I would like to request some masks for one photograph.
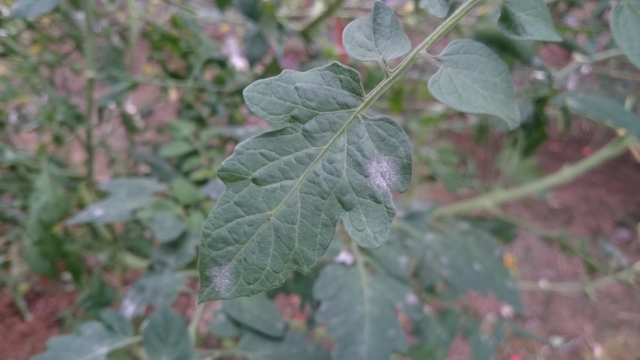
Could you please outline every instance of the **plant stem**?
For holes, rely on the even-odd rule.
[[[311,30],[312,30],[337,10],[341,7],[345,0],[335,0],[327,5],[323,11],[310,20],[299,30],[299,34],[304,38],[308,39],[310,35]]]
[[[443,215],[448,215],[471,212],[473,211],[491,209],[503,203],[523,198],[572,181],[582,175],[609,160],[616,157],[627,150],[628,146],[634,142],[635,138],[631,136],[626,136],[622,138],[616,138],[599,150],[590,156],[571,165],[566,166],[554,173],[529,183],[510,189],[498,189],[471,199],[442,207],[436,210],[433,215],[435,217]]]
[[[616,48],[600,52],[588,57],[581,55],[575,55],[574,60],[563,68],[558,71],[554,74],[554,83],[557,84],[565,79],[572,73],[577,70],[581,67],[586,64],[590,64],[611,59],[620,56],[624,54],[621,49]]]
[[[134,0],[127,0],[127,6],[129,14],[129,37],[128,42],[129,48],[128,50],[130,58],[128,59],[129,73],[131,75],[133,75],[134,66],[136,55],[136,49],[138,41],[139,35],[139,13]]]
[[[85,118],[86,140],[85,146],[87,154],[86,167],[87,165],[87,173],[86,177],[88,182],[93,183],[94,154],[93,133],[93,122],[92,122],[94,103],[94,92],[96,75],[96,64],[95,51],[96,45],[95,34],[93,28],[95,22],[94,15],[94,0],[82,0],[83,8],[85,15],[85,32],[84,55],[86,64],[85,71],[86,82],[85,93]]]
[[[193,345],[197,345],[197,330],[201,319],[204,312],[206,303],[196,305],[196,309],[193,317],[189,324],[188,331]]]

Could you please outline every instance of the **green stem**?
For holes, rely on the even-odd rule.
[[[608,60],[623,55],[622,50],[617,48],[600,52],[588,57],[577,55],[575,59],[570,63],[563,68],[558,71],[554,74],[554,83],[557,84],[562,81],[566,79],[570,74],[577,70],[581,67],[586,64],[591,64],[602,61]]]
[[[313,29],[341,7],[345,0],[335,0],[328,5],[327,5],[325,9],[320,13],[316,16],[308,21],[299,31],[300,35],[307,40],[310,36],[310,33]]]
[[[510,189],[498,189],[474,198],[437,209],[433,215],[435,217],[443,215],[448,215],[472,212],[478,210],[484,210],[491,209],[503,203],[519,199],[562,185],[571,181],[609,160],[616,157],[625,151],[636,139],[631,136],[615,139],[590,156],[571,165],[566,166],[554,173],[529,183]]]
[[[189,335],[191,339],[193,345],[197,345],[197,329],[205,309],[206,303],[202,303],[204,304],[197,305],[196,308],[194,315],[188,326]]]
[[[138,41],[139,35],[139,13],[134,0],[127,0],[127,6],[129,14],[129,37],[128,41],[129,49],[129,53],[130,59],[128,59],[129,63],[129,71],[130,75],[133,75],[134,66],[136,55],[136,49]]]
[[[86,64],[85,71],[86,82],[85,93],[85,121],[86,141],[85,146],[87,154],[86,167],[87,165],[87,180],[93,184],[94,164],[93,123],[92,121],[94,106],[94,95],[96,75],[96,59],[95,55],[96,43],[95,34],[92,26],[95,24],[94,11],[94,0],[83,0],[83,8],[85,15],[85,20],[84,55]]]

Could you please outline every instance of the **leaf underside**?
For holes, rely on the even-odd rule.
[[[449,0],[423,0],[422,2],[426,9],[434,16],[441,19],[446,17],[448,15],[451,5]]]
[[[262,134],[239,144],[232,155],[220,167],[218,176],[226,184],[226,190],[209,215],[203,227],[199,267],[201,282],[199,302],[252,295],[282,285],[292,269],[307,274],[324,254],[334,235],[337,223],[341,219],[347,232],[361,247],[376,248],[386,241],[395,211],[389,189],[404,193],[408,188],[411,176],[411,145],[402,128],[390,118],[360,115],[364,94],[360,78],[356,70],[335,63],[306,72],[285,71],[276,77],[258,81],[245,89],[244,96],[249,108],[259,116],[272,123],[288,123],[282,129]]]

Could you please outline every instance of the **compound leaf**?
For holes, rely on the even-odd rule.
[[[381,61],[386,62],[397,57],[404,55],[411,50],[411,44],[409,39],[403,30],[393,10],[382,2],[376,0],[372,13],[364,17],[355,20],[348,24],[344,30],[343,35],[343,40],[344,46],[349,55],[354,58],[361,61]]]
[[[337,264],[331,264],[324,268],[314,286],[314,297],[322,303],[316,315],[316,322],[328,324],[327,335],[337,340],[332,352],[332,360],[389,360],[394,349],[401,352],[407,351],[407,345],[404,333],[393,310],[395,303],[402,300],[410,291],[402,284],[382,273],[370,274],[364,267],[356,266],[350,268]]]
[[[256,331],[272,337],[282,337],[286,329],[286,324],[279,309],[275,305],[272,301],[267,298],[264,293],[249,297],[244,297],[224,302],[223,309],[226,314],[234,320]]]
[[[446,17],[448,15],[451,5],[449,0],[423,0],[422,3],[429,12],[434,16],[441,19]]]
[[[162,306],[153,313],[149,319],[149,321],[143,332],[143,343],[146,354],[149,359],[167,360],[183,360],[192,358],[191,344],[186,323],[180,315],[168,307]]]
[[[640,117],[629,111],[620,103],[615,100],[594,94],[565,93],[560,97],[564,102],[570,111],[605,125],[617,128],[621,128],[634,135],[640,137]]]
[[[121,178],[108,181],[101,185],[101,190],[110,194],[106,198],[86,208],[66,221],[67,225],[88,223],[101,224],[109,223],[119,221],[127,221],[133,219],[133,211],[155,201],[155,194],[166,189],[166,187],[153,179],[143,178]]]
[[[332,240],[338,220],[342,219],[347,232],[361,246],[369,248],[380,247],[386,240],[395,211],[389,189],[404,193],[408,188],[411,176],[411,145],[402,128],[388,117],[368,118],[357,109],[363,104],[363,88],[357,71],[334,62],[329,65],[302,73],[288,70],[273,78],[257,81],[244,90],[245,101],[252,111],[271,123],[289,122],[282,129],[262,134],[239,144],[232,155],[219,167],[218,176],[226,184],[226,190],[209,215],[203,227],[199,267],[201,279],[199,302],[252,295],[282,285],[292,269],[307,275],[324,253]]]
[[[556,42],[562,41],[562,39],[555,30],[548,8],[543,0],[505,0],[502,8],[502,12],[498,22],[498,26],[505,34],[514,39],[519,40],[526,40]]]
[[[461,39],[450,42],[438,58],[442,67],[428,80],[428,87],[433,96],[441,102],[455,109],[463,112],[487,114],[496,116],[504,120],[510,129],[516,128],[520,123],[520,116],[516,101],[515,94],[509,69],[506,64],[486,46],[472,40]]]
[[[14,4],[9,15],[9,18],[23,18],[31,20],[51,12],[63,1],[61,0],[17,0]]]
[[[249,360],[330,360],[331,358],[329,354],[317,344],[310,343],[306,338],[305,333],[295,332],[287,332],[286,336],[281,340],[277,340],[266,338],[250,332],[245,332],[240,341],[239,348],[246,355]]]
[[[88,360],[107,360],[107,354],[111,351],[120,347],[128,338],[110,331],[101,323],[94,321],[90,321],[80,325],[78,330],[74,333],[57,336],[52,338],[47,341],[47,351],[32,358],[32,360],[56,360],[65,359]]]
[[[640,39],[637,34],[640,34],[640,0],[630,0],[615,3],[611,13],[611,21],[610,26],[615,40],[629,60],[637,67],[640,68]]]

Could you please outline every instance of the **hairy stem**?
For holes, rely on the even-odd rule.
[[[599,150],[590,156],[571,165],[566,166],[554,173],[529,183],[509,189],[498,189],[474,198],[437,209],[433,215],[435,217],[443,215],[448,215],[472,212],[478,210],[484,210],[491,209],[503,203],[520,199],[567,183],[588,172],[609,160],[616,157],[625,151],[636,139],[631,136],[626,136],[622,138],[616,138]]]
[[[196,305],[196,309],[193,317],[189,324],[188,329],[189,335],[191,339],[193,345],[197,345],[197,329],[205,309],[206,303]]]
[[[95,51],[96,45],[95,34],[93,28],[95,22],[94,13],[94,0],[83,0],[82,4],[85,16],[84,56],[86,64],[85,71],[86,82],[85,91],[85,129],[86,133],[85,146],[87,157],[86,163],[87,169],[86,179],[91,183],[93,182],[94,166],[93,122],[94,94],[96,74],[96,64]]]

